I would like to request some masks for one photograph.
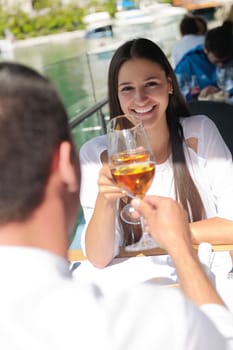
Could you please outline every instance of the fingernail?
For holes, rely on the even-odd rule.
[[[138,208],[138,207],[140,204],[141,200],[138,198],[136,198],[131,201],[131,205],[136,208]]]

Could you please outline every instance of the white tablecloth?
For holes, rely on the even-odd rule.
[[[215,277],[215,285],[217,290],[224,301],[225,303],[231,311],[233,314],[233,279],[228,279],[227,276],[228,272],[231,270],[232,266],[232,262],[230,257],[229,252],[214,252],[213,254],[212,252],[213,258],[213,263],[211,267],[211,271],[212,271]]]
[[[113,297],[122,291],[142,282],[152,279],[154,279],[155,283],[168,286],[178,282],[175,268],[171,259],[170,256],[164,255],[165,256],[141,257],[135,257],[123,259],[118,258],[114,259],[110,265],[102,269],[96,268],[88,261],[83,261],[79,267],[73,272],[74,279],[88,281],[95,283],[101,290],[105,297]],[[230,270],[232,265],[229,253],[227,252],[211,252],[211,269],[215,282],[216,288],[228,307],[233,313],[233,279],[228,279],[227,274]]]

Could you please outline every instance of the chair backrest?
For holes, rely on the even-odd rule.
[[[225,142],[229,148],[233,156],[233,105],[224,102],[210,101],[193,101],[189,103],[189,107],[192,115],[197,114],[202,114],[207,115],[210,119],[214,121],[220,132]]]

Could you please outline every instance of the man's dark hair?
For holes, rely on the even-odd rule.
[[[194,17],[196,21],[198,28],[198,33],[196,34],[201,35],[205,35],[207,31],[207,23],[205,19],[201,16],[199,15],[195,15]]]
[[[61,142],[66,140],[71,142],[71,137],[68,122],[67,114],[59,96],[51,82],[32,69],[23,65],[9,62],[1,62],[0,67],[0,177],[0,225],[12,221],[20,221],[24,220],[39,206],[43,199],[47,182],[50,175],[51,161],[56,150]]]
[[[214,54],[217,58],[222,59],[228,59],[232,57],[233,53],[233,44],[232,31],[232,27],[227,24],[224,25],[220,26],[219,26],[207,31],[205,38],[205,45],[204,45],[207,52]]]
[[[180,32],[182,36],[190,34],[193,34],[197,35],[199,31],[199,29],[197,21],[196,21],[194,16],[186,16],[181,20],[180,25]]]

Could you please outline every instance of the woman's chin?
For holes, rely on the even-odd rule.
[[[143,122],[145,121],[145,122],[152,119],[154,117],[150,114],[135,114],[135,117]]]
[[[157,119],[153,116],[149,115],[144,115],[142,116],[137,116],[137,119],[140,119],[142,122],[145,128],[149,128],[154,125],[154,124],[156,120]]]

